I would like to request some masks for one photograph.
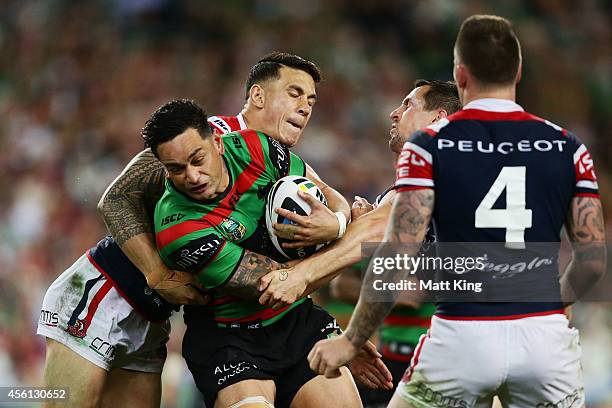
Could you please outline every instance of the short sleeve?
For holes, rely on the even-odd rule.
[[[207,289],[213,289],[223,284],[229,280],[239,265],[244,254],[244,249],[233,243],[228,241],[214,233],[210,233],[206,235],[192,240],[187,240],[179,247],[166,256],[177,268],[197,275],[197,280]]]
[[[397,191],[401,191],[423,189],[434,189],[433,154],[428,150],[431,145],[432,136],[425,132],[419,131],[412,136],[405,144],[399,156],[396,168],[396,181],[394,187]]]
[[[568,136],[572,141],[574,145],[573,162],[576,182],[574,190],[574,196],[582,196],[599,197],[598,184],[593,160],[586,146],[573,134],[569,133]]]
[[[297,155],[293,153],[285,146],[276,140],[268,136],[266,136],[268,147],[268,154],[274,170],[274,176],[278,179],[290,175],[305,176],[306,170],[306,166],[303,160]]]

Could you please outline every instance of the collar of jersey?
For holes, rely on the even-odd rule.
[[[482,98],[470,102],[462,108],[464,110],[471,109],[487,111],[494,112],[508,112],[525,111],[522,107],[513,101],[505,99],[489,98]]]
[[[238,130],[243,130],[247,129],[247,126],[243,115],[241,111],[236,117],[239,123],[240,127],[240,129]]]
[[[186,194],[182,192],[176,188],[171,180],[167,179],[168,184],[172,189],[172,190],[188,199],[189,200],[195,203],[202,204],[210,204],[219,202],[227,196],[231,190],[233,185],[233,178],[225,156],[222,156],[225,165],[228,172],[229,181],[228,185],[224,191],[220,194],[212,199],[206,200],[197,200]]]

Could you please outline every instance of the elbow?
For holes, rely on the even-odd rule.
[[[104,214],[104,197],[102,197],[98,202],[96,207],[97,213],[101,216],[105,215]]]
[[[106,215],[106,206],[105,195],[101,197],[97,204],[96,208],[98,215],[104,219],[106,223],[105,213]]]
[[[580,272],[578,279],[584,279],[585,282],[594,286],[600,279],[602,279],[606,272],[607,260],[607,256],[605,244],[602,244],[594,246],[592,245],[588,251],[582,251],[576,254],[575,259],[578,265],[576,269]]]

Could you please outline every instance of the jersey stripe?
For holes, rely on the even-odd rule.
[[[464,120],[491,121],[536,121],[546,123],[544,119],[523,111],[499,112],[474,109],[465,109],[459,111],[448,117],[449,121]],[[550,121],[548,125],[551,125]]]
[[[213,301],[214,306],[217,306],[233,302],[239,301],[243,300],[239,298],[234,296],[226,295],[224,295],[217,298]]]
[[[384,320],[384,324],[390,325],[405,326],[414,326],[428,328],[431,322],[431,317],[408,316],[388,315]]]
[[[215,321],[222,323],[234,323],[232,322],[241,323],[245,323],[250,322],[256,320],[260,320],[264,321],[272,318],[288,310],[293,304],[284,307],[280,309],[276,310],[269,308],[264,309],[250,315],[245,316],[238,319],[230,317],[226,318],[222,317],[215,317]]]
[[[236,181],[227,195],[219,204],[218,208],[213,212],[209,213],[197,220],[190,220],[171,226],[157,233],[156,240],[157,246],[159,250],[178,239],[190,233],[203,229],[216,226],[219,224],[233,212],[233,208],[229,206],[229,202],[232,198],[235,203],[239,201],[233,197],[237,195],[239,197],[250,188],[260,176],[265,169],[265,164],[263,154],[263,148],[258,134],[255,131],[249,130],[242,133],[251,157],[251,161],[242,173],[237,177]]]
[[[435,186],[433,180],[425,178],[402,178],[397,180],[396,186],[398,187],[406,185],[409,186],[417,186],[431,187]]]
[[[110,280],[106,280],[100,289],[94,296],[88,308],[87,314],[84,320],[84,327],[83,332],[86,333],[97,310],[99,305],[103,299],[107,294],[113,286]]]
[[[554,314],[564,314],[564,309],[555,309],[546,311],[521,314],[508,315],[494,316],[460,316],[448,315],[440,314],[436,313],[435,316],[442,319],[449,320],[474,321],[484,321],[507,320],[513,320],[525,318],[530,317],[551,315]]]
[[[422,336],[417,347],[416,351],[415,351],[413,359],[409,368],[402,379],[402,382],[406,382],[405,383],[409,382],[411,378],[415,368],[417,366],[421,351],[425,341],[429,336],[430,334],[428,330],[427,334]]]
[[[86,251],[86,255],[91,264],[109,281],[111,282],[121,297],[128,302],[133,309],[146,319],[155,323],[161,323],[165,320],[158,320],[147,314],[144,309],[140,308],[138,304],[128,297],[124,292],[103,268],[96,262],[91,254],[90,250]]]

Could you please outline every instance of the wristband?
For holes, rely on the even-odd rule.
[[[342,238],[346,232],[347,222],[346,218],[343,212],[337,212],[333,213],[335,214],[339,222],[339,229],[337,239]]]

